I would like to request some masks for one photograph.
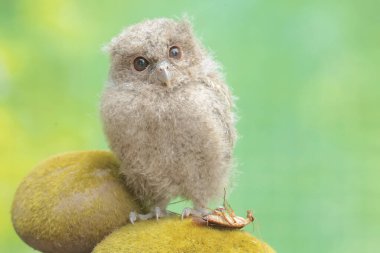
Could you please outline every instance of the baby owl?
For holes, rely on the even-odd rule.
[[[106,47],[111,59],[109,78],[101,99],[101,115],[105,132],[111,149],[121,162],[120,172],[125,176],[126,186],[142,205],[147,212],[145,215],[132,212],[129,217],[132,223],[137,219],[144,219],[164,216],[167,205],[172,198],[181,197],[193,201],[194,209],[185,209],[185,215],[204,211],[210,200],[223,195],[224,188],[228,185],[232,164],[232,152],[236,137],[232,97],[218,65],[193,34],[190,22],[186,20],[176,20],[161,18],[147,21],[128,27],[112,40]]]

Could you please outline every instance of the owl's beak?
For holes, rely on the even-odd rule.
[[[159,63],[158,63],[156,67],[156,72],[158,80],[164,84],[164,85],[169,86],[170,86],[171,77],[171,73],[169,71],[169,66],[168,62],[164,61]]]

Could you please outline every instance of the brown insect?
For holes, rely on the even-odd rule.
[[[247,218],[240,217],[235,215],[235,213],[231,207],[226,200],[224,195],[224,202],[223,207],[215,208],[217,209],[212,210],[210,214],[205,215],[200,218],[195,218],[193,219],[196,223],[205,224],[208,226],[212,226],[224,229],[240,229],[244,227],[254,221],[254,217],[252,211],[248,210],[247,213]]]

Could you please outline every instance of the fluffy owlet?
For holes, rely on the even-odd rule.
[[[204,210],[212,199],[222,196],[224,189],[228,184],[232,166],[232,152],[236,137],[232,98],[219,67],[212,57],[194,36],[189,21],[162,18],[147,21],[128,27],[112,40],[106,48],[110,55],[111,63],[108,83],[104,91],[101,102],[101,114],[105,131],[110,147],[122,163],[120,169],[125,178],[126,186],[142,204],[149,213],[145,215],[130,214],[131,223],[138,218],[143,219],[165,215],[165,210],[171,198],[180,197],[193,201],[194,208],[191,212]]]

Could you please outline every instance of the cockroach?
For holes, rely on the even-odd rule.
[[[248,210],[247,213],[247,218],[239,217],[241,216],[236,216],[233,212],[231,213],[227,212],[224,208],[217,208],[212,211],[212,213],[204,216],[202,218],[203,221],[206,222],[207,226],[214,226],[219,228],[228,229],[240,229],[244,227],[254,221],[254,219],[252,211]]]
[[[226,200],[225,195],[224,196],[224,200],[223,207],[215,208],[217,209],[212,210],[210,214],[207,214],[201,217],[200,219],[196,217],[192,219],[199,224],[205,224],[208,226],[212,226],[224,229],[240,229],[244,227],[254,221],[254,217],[252,211],[250,210],[247,211],[247,218],[239,217],[241,216],[236,216],[233,210]]]

